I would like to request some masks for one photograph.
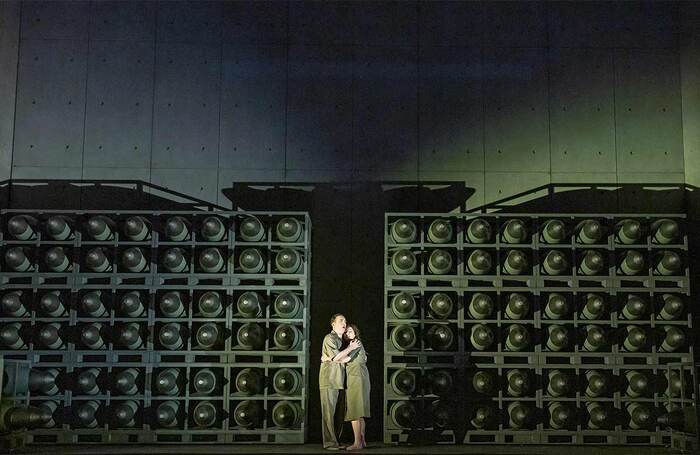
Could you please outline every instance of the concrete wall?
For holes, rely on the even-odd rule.
[[[3,101],[0,105],[0,180],[10,179],[12,165],[14,121],[15,111],[15,100],[17,81],[17,64],[18,56],[20,3],[13,1],[0,2],[0,97]],[[6,204],[7,201],[0,200],[0,204]]]
[[[682,37],[680,45],[681,65],[681,86],[682,90],[684,153],[686,183],[696,186],[700,186],[700,5],[696,3],[683,4],[682,17]]]
[[[473,207],[547,183],[681,183],[685,180],[682,94],[679,43],[681,4],[658,2],[554,2],[348,3],[276,2],[2,2],[0,93],[9,101],[0,108],[0,174],[14,178],[137,179],[227,206],[231,204],[221,191],[236,181],[323,182],[445,180],[462,181],[475,190],[467,205]],[[16,113],[12,100],[16,84]]]

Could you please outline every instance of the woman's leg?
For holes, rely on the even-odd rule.
[[[361,445],[363,448],[366,447],[365,430],[366,422],[365,420],[362,416],[359,420],[360,424]]]
[[[354,450],[362,448],[361,437],[361,427],[360,420],[354,420],[351,422],[352,426],[354,435],[354,443],[350,446],[347,447],[347,450]]]

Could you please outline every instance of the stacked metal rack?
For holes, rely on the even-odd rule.
[[[307,212],[171,211],[54,211],[4,210],[0,212],[0,282],[0,354],[9,359],[27,360],[31,364],[29,404],[40,407],[47,422],[43,429],[30,431],[30,443],[210,443],[304,443],[308,394],[308,351],[310,320],[310,219]]]
[[[384,438],[387,443],[422,441],[453,443],[672,444],[680,434],[681,445],[693,441],[676,431],[684,409],[695,404],[696,379],[693,370],[692,324],[685,219],[684,215],[604,214],[545,214],[387,213],[385,220],[385,363]]]

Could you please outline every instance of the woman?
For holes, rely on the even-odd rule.
[[[358,450],[366,447],[365,432],[365,418],[370,417],[370,384],[369,373],[366,365],[367,355],[361,342],[358,349],[334,360],[345,364],[347,381],[346,388],[346,404],[345,421],[351,421],[355,440],[346,450]],[[360,332],[356,325],[349,324],[343,337],[345,345],[354,340],[360,341]],[[330,357],[322,356],[321,361],[332,361]]]

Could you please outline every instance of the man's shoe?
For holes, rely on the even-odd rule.
[[[340,446],[336,445],[332,446],[324,446],[324,449],[328,450],[332,450],[335,451],[340,450]]]

